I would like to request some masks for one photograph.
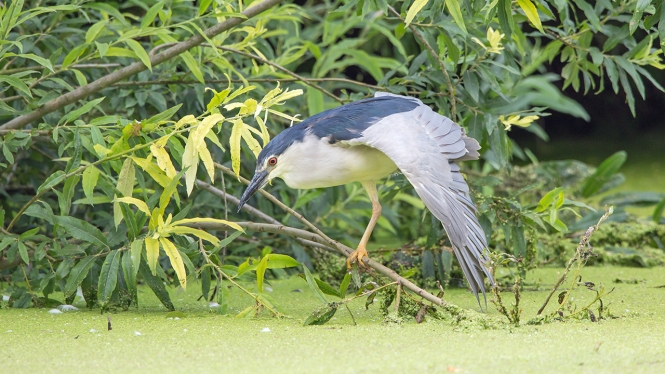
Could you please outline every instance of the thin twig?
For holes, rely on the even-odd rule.
[[[420,41],[424,45],[431,55],[438,63],[443,73],[447,83],[450,98],[451,108],[451,118],[453,121],[457,121],[456,116],[456,103],[455,96],[456,98],[454,87],[451,80],[446,68],[443,62],[439,56],[433,48],[420,33],[413,24],[409,24],[409,28],[412,32]],[[400,18],[402,22],[406,23],[399,13],[392,7],[388,5],[388,9],[395,15]]]
[[[596,225],[589,227],[577,246],[574,256],[569,260],[565,269],[558,279],[550,293],[548,295],[544,303],[538,311],[537,315],[542,314],[552,296],[558,289],[564,281],[573,264],[579,261],[578,270],[586,263],[586,258],[584,255],[588,246],[590,248],[589,241],[593,233],[598,229],[599,225],[611,215],[613,211],[613,207],[609,207],[599,220]],[[565,300],[561,305],[565,304]]]
[[[123,65],[116,63],[104,63],[98,64],[90,63],[88,64],[76,64],[68,66],[66,70],[73,69],[104,69],[117,68]],[[9,75],[20,72],[32,70],[43,70],[47,68],[40,65],[30,66],[18,68],[3,70],[3,74]],[[54,70],[62,68],[62,65],[53,65]]]
[[[221,190],[207,183],[200,180],[196,181],[197,186],[221,198],[226,198],[231,203],[237,206],[239,203],[239,199],[232,195],[228,194]],[[264,213],[248,204],[245,204],[242,209],[248,213],[266,222],[277,225],[281,225],[281,223],[272,217]],[[296,239],[300,244],[325,250],[334,253],[338,253],[335,248],[327,244],[323,244],[303,239]]]
[[[295,211],[261,188],[258,192],[267,198],[283,210],[297,218],[313,231],[317,235],[304,231],[310,235],[316,235],[306,238],[306,239],[321,243],[327,243],[333,246],[345,256],[350,255],[354,250],[330,238],[314,225],[299,213]],[[402,277],[393,270],[369,258],[364,259],[365,264],[371,267],[380,273],[399,283],[413,292],[436,305],[443,306],[448,304],[446,302],[422,289],[407,279]],[[235,174],[232,170],[220,164],[215,163],[215,168],[220,170],[229,175],[239,179],[243,184],[249,184],[248,180]]]
[[[330,97],[343,104],[344,100],[338,97],[312,81],[308,78],[302,76],[283,67],[282,66],[256,55],[231,48],[223,46],[212,46],[206,43],[202,43],[202,46],[216,47],[216,48],[251,58],[273,67],[289,75],[290,75],[309,86],[318,90]]]

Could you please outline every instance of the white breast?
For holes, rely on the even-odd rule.
[[[364,145],[346,146],[339,143],[330,144],[326,138],[319,139],[309,134],[303,142],[294,144],[285,151],[280,157],[278,162],[285,166],[278,177],[282,178],[289,187],[303,189],[326,187],[341,185],[357,181],[364,181],[377,180],[385,177],[397,170],[395,163],[382,152],[378,150]]]

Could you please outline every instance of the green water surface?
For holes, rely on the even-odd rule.
[[[448,322],[428,320],[419,325],[411,319],[400,325],[385,324],[376,304],[364,311],[364,300],[356,300],[350,304],[358,323],[355,327],[348,313],[340,311],[327,325],[302,327],[304,319],[321,304],[308,289],[306,283],[298,278],[272,282],[272,295],[283,307],[290,318],[278,319],[267,317],[244,319],[220,315],[204,301],[197,301],[200,291],[197,284],[191,284],[187,292],[173,292],[172,297],[177,309],[185,314],[184,318],[168,318],[166,310],[147,289],[140,294],[141,307],[124,312],[100,314],[98,310],[86,311],[80,298],[75,303],[82,311],[51,315],[47,309],[0,309],[0,372],[5,373],[70,373],[105,372],[180,373],[444,373],[665,373],[665,287],[665,270],[661,268],[644,269],[607,267],[595,267],[582,269],[583,279],[616,288],[605,300],[615,318],[594,323],[588,320],[559,322],[536,326],[524,325],[517,328],[504,326],[491,330],[456,326]],[[529,275],[528,281],[539,282],[541,291],[525,291],[522,296],[523,321],[533,317],[561,269],[538,269]],[[478,310],[474,297],[463,289],[446,290],[445,300],[463,307]],[[251,303],[251,299],[233,291],[232,313],[236,314]],[[573,302],[583,304],[591,300],[593,292],[581,289],[575,292]],[[615,278],[640,280],[637,284],[614,283]],[[503,319],[490,303],[489,316]],[[111,317],[112,331],[107,330],[107,316]],[[511,294],[504,294],[504,300],[512,302]]]

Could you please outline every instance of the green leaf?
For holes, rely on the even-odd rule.
[[[124,251],[123,255],[122,253],[121,265],[126,287],[129,292],[129,296],[138,308],[137,286],[136,271],[139,269],[135,269],[133,263],[132,254],[128,251]]]
[[[82,185],[85,196],[87,197],[91,205],[93,204],[93,199],[92,201],[94,189],[97,184],[100,173],[96,167],[91,165],[86,168],[83,173],[82,178]]]
[[[350,273],[346,273],[340,285],[339,294],[341,298],[345,298],[348,288],[350,284],[351,277]]]
[[[202,268],[200,274],[201,285],[201,289],[203,298],[207,301],[209,300],[209,294],[211,283],[211,276],[210,267],[205,266],[207,267]]]
[[[135,181],[135,170],[133,158],[129,157],[124,160],[124,161],[118,177],[116,188],[123,196],[121,197],[132,197],[133,188]],[[116,228],[118,227],[123,218],[121,209],[120,208],[120,203],[116,202],[113,204],[114,222]]]
[[[263,283],[265,275],[265,272],[267,268],[267,256],[264,256],[259,263],[256,268],[257,286],[259,293],[263,293]]]
[[[307,103],[309,115],[312,116],[319,113],[324,111],[324,98],[322,92],[314,88],[307,86]]]
[[[395,29],[395,36],[397,39],[401,39],[404,35],[406,32],[406,27],[404,23],[399,23]]]
[[[512,15],[511,0],[499,0],[497,12],[499,21],[499,25],[501,26],[501,30],[505,33],[507,40],[510,40],[512,31],[513,23]]]
[[[631,35],[635,32],[642,18],[642,16],[647,7],[651,4],[652,0],[637,0],[633,15],[629,23],[629,30]]]
[[[274,269],[294,267],[300,266],[301,264],[290,256],[282,254],[272,254],[272,253],[263,257],[267,259],[267,269]]]
[[[64,69],[68,68],[71,64],[75,62],[85,51],[88,45],[86,44],[82,44],[72,49],[65,57],[62,64],[61,68]]]
[[[29,88],[23,81],[13,76],[4,75],[0,75],[0,82],[4,82],[7,83],[13,87],[17,90],[22,92],[26,94],[27,96],[31,98],[33,97]]]
[[[75,192],[75,188],[78,184],[80,177],[79,175],[72,175],[71,177],[67,178],[64,185],[62,194],[58,194],[58,201],[60,210],[62,216],[69,215],[70,210],[73,196]]]
[[[590,197],[595,193],[619,170],[626,160],[627,156],[626,151],[619,151],[614,154],[603,161],[596,171],[586,180],[582,188],[582,197]]]
[[[61,226],[73,237],[98,246],[108,248],[106,237],[98,228],[87,222],[71,216],[54,216],[55,223]]]
[[[557,197],[561,194],[563,190],[561,187],[558,187],[554,189],[545,194],[541,199],[536,209],[537,212],[542,212],[546,210],[552,203],[554,201],[555,197]]]
[[[64,125],[74,120],[78,119],[78,118],[92,110],[92,108],[102,102],[106,97],[102,97],[97,99],[96,99],[86,103],[82,107],[68,113],[64,116],[58,121],[58,126]]]
[[[143,239],[136,239],[131,243],[130,250],[133,266],[134,273],[134,277],[135,277],[139,269],[141,259],[141,255],[143,247]]]
[[[36,227],[32,229],[22,233],[19,237],[20,240],[24,240],[28,239],[36,234],[40,229],[40,227]]]
[[[76,292],[77,288],[83,281],[94,264],[97,257],[93,256],[86,256],[75,265],[70,272],[64,289],[64,295],[66,298],[70,296]]]
[[[663,211],[665,211],[665,199],[664,199],[658,203],[655,208],[652,217],[655,222],[660,223],[662,215],[663,215]],[[0,245],[1,249],[2,245]]]
[[[407,28],[410,25],[414,18],[420,11],[428,2],[430,0],[415,0],[409,8],[405,19],[405,24]]]
[[[202,83],[205,83],[203,75],[201,71],[197,62],[189,51],[187,51],[179,55],[185,63],[186,65],[197,80]]]
[[[315,279],[312,275],[307,266],[303,266],[304,272],[306,279],[307,282],[310,288],[319,299],[320,300],[324,303],[327,304],[328,302],[325,297],[323,293],[317,284],[317,283]]]
[[[305,326],[312,325],[322,325],[328,322],[335,314],[339,305],[331,304],[324,308],[318,310],[311,314],[305,321],[303,325]]]
[[[165,287],[163,281],[159,277],[152,274],[145,261],[141,261],[140,264],[139,270],[142,276],[146,283],[164,306],[170,311],[174,311],[175,308]]]
[[[29,256],[27,248],[23,242],[22,241],[18,241],[18,248],[21,259],[23,260],[25,264],[29,264]]]
[[[100,55],[100,59],[101,58],[105,57],[109,49],[109,44],[105,43],[94,42]]]
[[[151,125],[157,125],[169,119],[176,114],[179,109],[181,108],[182,104],[179,104],[170,108],[165,111],[155,115],[144,121],[141,124],[144,131],[148,132],[152,130],[154,126]]]
[[[45,68],[51,71],[51,72],[55,72],[52,65],[51,61],[45,58],[36,55],[31,53],[23,54],[18,54],[8,53],[4,55],[8,57],[13,56],[29,59],[34,61]]]
[[[96,2],[98,3],[85,3],[84,6],[85,7],[97,10],[101,12],[104,12],[115,17],[117,19],[123,24],[128,25],[128,23],[124,16],[120,12],[118,9],[106,3]]]
[[[85,43],[88,44],[92,43],[97,37],[100,32],[105,28],[107,24],[107,20],[101,20],[94,24],[87,30],[85,38]]]
[[[162,9],[164,5],[164,1],[159,1],[150,8],[146,13],[141,22],[140,29],[144,29],[152,24],[152,23],[157,15]]]
[[[113,250],[108,253],[102,267],[100,273],[98,287],[97,298],[103,310],[110,300],[111,296],[117,285],[119,266],[121,256],[119,250]]]
[[[600,24],[600,20],[593,6],[583,0],[572,0],[584,13],[587,19],[590,23],[594,32],[601,29],[602,25]]]
[[[212,0],[203,0],[199,2],[199,16],[201,16],[205,13],[212,2]]]
[[[147,53],[143,47],[140,43],[132,39],[127,39],[125,42],[132,50],[145,66],[152,72],[152,67],[149,55]]]
[[[458,0],[445,0],[446,7],[447,7],[449,12],[452,16],[455,22],[462,31],[466,34],[467,32],[461,10]]]
[[[239,236],[243,234],[243,232],[241,231],[236,231],[232,233],[228,236],[228,237],[218,243],[215,247],[211,252],[211,254],[215,254],[220,250],[225,247],[229,244]]]
[[[541,21],[536,8],[533,3],[529,0],[517,0],[518,4],[523,11],[529,20],[540,32],[544,33],[542,26]]]

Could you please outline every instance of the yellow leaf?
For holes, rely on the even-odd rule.
[[[150,231],[157,229],[159,220],[158,219],[161,215],[160,209],[157,207],[155,207],[152,212],[151,217],[150,215],[149,225],[148,227]]]
[[[180,283],[184,290],[186,288],[186,282],[187,284],[186,273],[184,263],[181,256],[179,252],[175,246],[172,242],[160,236],[159,240],[162,245],[162,247],[169,258],[172,266],[176,273]]]
[[[544,33],[539,15],[535,6],[531,0],[517,0],[518,4],[524,12],[529,20],[540,32]]]
[[[121,198],[116,198],[112,201],[114,202],[118,202],[135,205],[139,210],[143,212],[147,215],[150,216],[150,212],[149,208],[145,202],[133,197],[119,197]]]
[[[244,233],[244,229],[236,223],[225,220],[210,218],[192,218],[190,219],[184,219],[174,222],[173,225],[181,225],[201,223],[213,223],[226,225]]]
[[[243,126],[241,135],[242,137],[248,145],[253,153],[254,153],[255,157],[259,157],[258,156],[261,151],[261,147],[258,142],[252,135],[252,134],[249,129],[249,126]]]
[[[198,123],[197,119],[192,115],[187,115],[182,118],[175,124],[175,128],[176,130],[185,125],[194,125]]]
[[[148,265],[154,276],[156,273],[156,267],[159,255],[159,242],[156,238],[146,237],[145,239],[146,253],[146,257]]]
[[[133,187],[135,179],[135,171],[134,164],[131,158],[126,158],[120,171],[116,188],[121,192],[124,197],[131,197],[132,195]],[[121,209],[119,203],[113,203],[114,218],[114,222],[116,229],[121,222],[123,218]]]
[[[259,126],[261,130],[261,136],[264,148],[267,145],[270,140],[270,136],[266,127],[265,122],[260,116],[257,116],[256,119],[259,124]]]
[[[205,168],[209,175],[212,183],[214,181],[214,175],[215,171],[214,162],[205,142],[202,142],[198,149],[198,154],[205,167]]]
[[[187,191],[188,195],[191,194],[195,182],[199,159],[198,150],[204,142],[205,137],[215,124],[224,120],[224,116],[218,113],[205,117],[197,127],[191,130],[183,153],[182,168],[186,169],[185,174]]]
[[[257,105],[257,101],[254,99],[250,98],[245,101],[243,105],[240,109],[239,114],[241,116],[252,114],[256,111]]]
[[[278,82],[276,88],[268,92],[263,98],[260,103],[261,106],[263,106],[269,101],[282,92],[282,90],[280,87],[280,83]]]
[[[111,151],[111,150],[105,147],[100,144],[95,144],[93,147],[95,151],[100,158],[103,158],[107,156]]]
[[[285,92],[270,100],[266,102],[265,107],[268,107],[282,103],[288,100],[289,99],[299,96],[303,94],[303,90],[302,89],[298,89],[290,91],[287,89]]]
[[[504,115],[499,116],[499,121],[503,123],[506,131],[510,130],[511,126],[514,125],[522,127],[528,127],[531,123],[540,117],[535,115],[522,117],[519,115],[512,115],[507,118]]]
[[[168,153],[165,148],[166,143],[169,137],[168,135],[161,138],[151,145],[150,148],[152,154],[155,158],[160,169],[162,169],[166,174],[171,179],[177,175],[177,173]]]
[[[207,232],[202,230],[184,226],[173,226],[167,230],[172,234],[176,234],[183,235],[189,234],[194,235],[202,239],[207,241],[216,246],[220,241],[213,235]]]
[[[232,163],[232,168],[238,177],[239,176],[240,170],[241,135],[243,128],[245,125],[242,120],[239,119],[234,121],[231,135],[229,140]]]
[[[149,155],[149,157],[145,159],[137,157],[132,157],[133,161],[138,165],[146,172],[162,187],[166,188],[170,182],[171,182],[172,178],[167,177],[165,173],[156,165],[151,162],[152,155]]]
[[[279,116],[287,119],[293,122],[300,122],[301,120],[297,118],[275,110],[271,109],[267,109],[268,112]]]
[[[405,19],[405,23],[407,27],[409,26],[415,17],[420,11],[428,2],[428,0],[415,0],[411,6],[409,8]]]

